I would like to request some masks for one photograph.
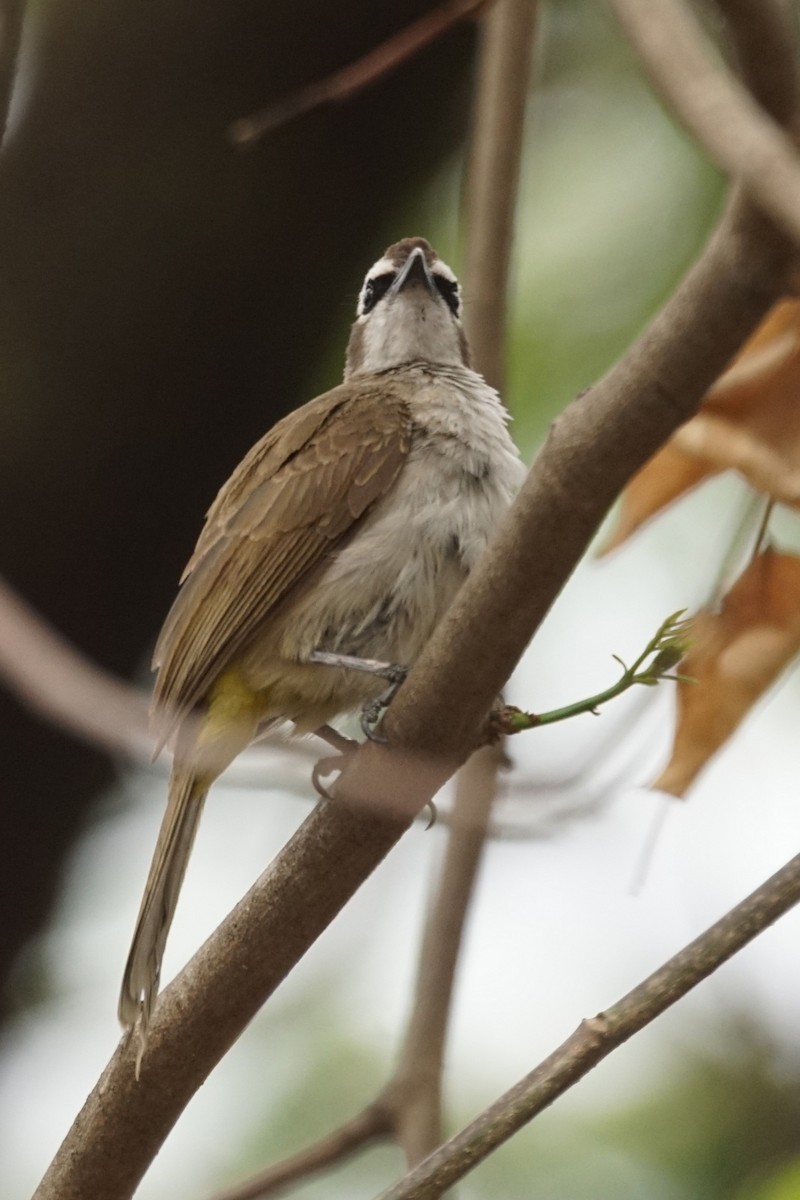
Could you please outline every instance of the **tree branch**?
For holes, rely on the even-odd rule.
[[[441,1143],[443,1137],[441,1100],[444,1054],[456,973],[468,909],[482,856],[488,822],[495,794],[499,752],[496,747],[485,747],[474,754],[459,774],[445,860],[426,926],[420,957],[414,1003],[396,1073],[382,1095],[394,1113],[395,1134],[410,1164],[416,1164]]]
[[[97,665],[58,632],[2,579],[0,579],[0,679],[30,711],[99,749],[151,766],[155,742],[149,730],[147,694]],[[270,746],[270,776],[273,786],[297,791],[302,781],[304,795],[315,756],[313,744],[297,740],[290,742],[276,734],[269,734],[228,768],[227,781],[247,780],[249,775],[263,779],[264,746]]]
[[[747,89],[718,64],[714,48],[696,19],[682,0],[608,0],[620,24],[663,97],[716,164],[735,180],[741,182],[751,197],[796,241],[800,241],[800,158],[791,139],[752,98]],[[770,22],[757,22],[752,0],[739,0],[719,5],[747,25],[770,26]],[[784,89],[773,79],[764,95],[773,109],[783,110]],[[780,17],[772,22],[771,50],[782,27],[789,45],[792,33]],[[761,55],[758,82],[764,81],[770,59]],[[751,48],[745,47],[746,60],[752,69],[756,63]]]
[[[521,154],[524,119],[533,50],[536,7],[534,0],[507,0],[494,6],[483,18],[474,123],[466,197],[467,242],[465,267],[467,328],[474,359],[478,369],[491,384],[502,392],[505,345],[508,282]]]
[[[256,113],[233,122],[227,134],[233,144],[244,148],[248,147],[301,115],[330,103],[346,101],[392,72],[454,26],[495,0],[446,0],[448,1],[412,23],[355,62],[328,76],[296,91]]]
[[[685,610],[680,610],[664,620],[645,648],[629,668],[616,653],[612,656],[622,668],[622,673],[615,683],[600,692],[553,710],[536,713],[526,712],[514,706],[506,706],[499,716],[499,721],[507,735],[515,734],[588,714],[599,715],[600,707],[635,686],[653,687],[664,681],[688,681],[689,677],[674,673],[675,669],[688,652],[691,645],[691,618],[684,618]]]
[[[418,1162],[441,1143],[441,1079],[444,1050],[456,968],[466,914],[480,858],[495,790],[498,750],[487,746],[476,753],[459,775],[443,871],[435,893],[423,940],[412,1012],[396,1072],[373,1101],[356,1116],[300,1152],[270,1166],[245,1181],[215,1195],[211,1200],[263,1200],[281,1192],[286,1186],[343,1161],[376,1140],[392,1138],[404,1149],[410,1166]]]
[[[165,992],[156,1008],[140,1082],[134,1076],[135,1047],[123,1041],[72,1127],[36,1194],[38,1200],[82,1200],[94,1194],[113,1200],[128,1198],[189,1099],[276,987],[401,836],[410,821],[467,756],[496,694],[576,565],[620,488],[682,422],[691,417],[708,387],[785,287],[790,245],[744,202],[731,205],[702,257],[644,335],[602,382],[572,404],[556,423],[507,520],[462,589],[397,696],[384,724],[391,748],[369,742],[348,763],[337,790],[337,803],[320,803],[250,891]],[[771,0],[760,0],[765,21],[773,11]]]
[[[384,724],[393,745],[412,746],[441,761],[456,761],[486,713],[487,694],[498,694],[533,631],[538,627],[623,486],[680,424],[694,414],[706,390],[785,288],[789,249],[787,242],[741,201],[729,209],[706,251],[650,327],[607,377],[571,404],[556,422],[507,519],[480,565],[463,586],[400,693]],[[348,792],[366,803],[368,792],[360,777],[375,752],[357,756],[347,773]],[[438,681],[448,696],[458,696],[458,705],[441,705],[432,721],[429,704]]]
[[[266,1169],[243,1183],[215,1194],[212,1200],[264,1200],[281,1192],[290,1184],[337,1164],[373,1142],[392,1135],[392,1116],[388,1109],[377,1100],[354,1117],[306,1149]]]
[[[126,684],[91,662],[32,610],[4,581],[0,578],[0,675],[31,710],[93,744],[139,758],[150,758],[153,744],[148,731],[148,700],[145,694]]]
[[[800,59],[790,50],[796,43],[796,6],[793,0],[775,0],[765,8],[760,0],[715,0],[716,6],[725,17],[733,34],[733,54],[744,82],[764,110],[776,121],[797,136],[797,96],[800,89]]]
[[[24,0],[3,0],[0,4],[0,144],[4,141],[11,103],[15,78],[25,10]]]
[[[382,1193],[379,1200],[432,1200],[469,1171],[617,1048],[696,986],[800,901],[800,854],[732,910],[611,1007],[581,1024],[575,1032],[532,1072],[481,1113],[479,1117],[395,1185]]]

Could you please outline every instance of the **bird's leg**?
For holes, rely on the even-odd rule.
[[[365,703],[361,713],[361,727],[367,738],[374,741],[385,743],[386,739],[376,732],[376,728],[384,712],[388,707],[408,674],[408,667],[383,662],[376,660],[318,650],[314,650],[310,655],[308,661],[316,664],[360,671],[387,680],[389,685],[378,697]]]
[[[383,716],[408,674],[408,668],[399,665],[391,668],[393,675],[386,674],[382,677],[389,679],[389,686],[377,697],[366,702],[362,707],[360,719],[360,724],[363,732],[369,740],[385,744],[388,740],[376,730]]]
[[[312,783],[317,793],[325,799],[333,801],[333,797],[326,786],[322,782],[321,778],[335,770],[341,772],[346,758],[359,746],[355,740],[347,737],[328,724],[324,724],[315,730],[313,734],[338,751],[335,755],[325,756],[316,761],[312,770]],[[425,804],[431,815],[425,830],[431,829],[438,819],[438,808],[432,799]]]
[[[332,748],[337,751],[340,756],[345,756],[350,753],[357,747],[358,743],[340,732],[327,723],[314,730],[314,736],[318,737],[325,742]]]
[[[398,686],[405,678],[408,672],[407,667],[378,660],[320,650],[315,650],[310,653],[307,661],[315,664],[345,669],[355,670],[388,680]]]

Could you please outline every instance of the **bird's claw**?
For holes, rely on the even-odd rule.
[[[368,740],[381,744],[387,744],[388,739],[376,730],[381,720],[386,706],[382,704],[379,698],[364,704],[361,711],[360,724],[362,731]]]
[[[388,665],[380,674],[382,678],[386,679],[390,685],[379,696],[366,702],[362,708],[360,720],[361,728],[367,739],[380,744],[387,744],[387,738],[376,731],[378,726],[382,718],[408,674],[408,668],[397,664]]]
[[[332,801],[334,797],[322,781],[322,777],[330,774],[335,771],[341,773],[347,754],[341,753],[337,754],[324,756],[316,761],[312,769],[311,779],[313,787],[322,798]]]

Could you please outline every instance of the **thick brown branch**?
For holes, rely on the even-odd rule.
[[[680,0],[608,0],[619,21],[664,98],[717,165],[742,184],[753,199],[796,241],[800,242],[800,158],[791,139],[752,98],[745,87],[723,70],[716,60],[714,50],[698,21]],[[773,108],[786,109],[784,89],[778,90],[774,79],[766,96]],[[746,14],[749,27],[753,27],[753,4],[722,3],[719,7]],[[753,83],[757,82],[750,48],[744,48]],[[762,58],[759,79],[765,81],[767,60]],[[773,29],[769,19],[764,24]]]
[[[702,258],[644,336],[601,383],[573,404],[558,422],[507,521],[460,593],[397,697],[385,725],[393,750],[370,742],[354,755],[340,781],[337,803],[319,805],[256,884],[162,996],[155,1013],[140,1082],[135,1082],[133,1046],[121,1045],[80,1114],[36,1194],[38,1200],[79,1200],[98,1194],[110,1200],[128,1198],[185,1105],[262,1004],[396,842],[413,816],[468,754],[494,697],[577,563],[618,491],[664,440],[693,413],[709,385],[785,287],[788,243],[747,207],[737,204],[730,209]]]
[[[393,744],[412,745],[434,757],[456,759],[486,713],[486,683],[496,695],[512,671],[531,632],[537,629],[622,487],[677,427],[695,413],[701,398],[740,345],[785,288],[788,244],[746,207],[737,203],[729,212],[703,256],[645,334],[603,381],[573,402],[554,425],[512,511],[481,564],[461,590],[402,690],[385,724]],[[359,778],[369,759],[361,754],[347,773],[348,792],[366,803],[368,794]],[[446,694],[458,698],[458,703],[441,708],[433,721],[425,699],[446,682]],[[456,645],[465,648],[456,659],[452,651]]]
[[[484,841],[486,824],[494,795],[498,750],[486,747],[477,753],[460,774],[443,872],[437,888],[422,947],[414,1005],[397,1072],[374,1101],[358,1115],[302,1151],[263,1170],[242,1183],[215,1195],[211,1200],[261,1200],[279,1193],[287,1186],[344,1160],[376,1139],[393,1138],[404,1148],[410,1166],[418,1162],[442,1142],[440,1098],[442,1061],[456,965],[466,913]]]
[[[285,97],[261,111],[236,121],[229,127],[229,138],[236,146],[247,147],[294,119],[314,109],[330,103],[346,101],[392,72],[456,24],[474,14],[492,0],[450,0],[426,14],[352,64]]]
[[[115,1200],[130,1196],[186,1103],[263,1003],[352,894],[357,881],[366,877],[400,836],[405,824],[351,811],[345,805],[319,804],[266,872],[169,988],[160,996],[139,1081],[134,1075],[135,1045],[124,1037],[35,1195],[62,1200],[83,1200],[90,1195]]]
[[[571,1037],[532,1072],[485,1110],[478,1118],[395,1185],[381,1194],[380,1200],[432,1200],[469,1171],[613,1051],[700,983],[800,900],[800,854],[736,907],[605,1012],[583,1022]]]
[[[274,1165],[243,1183],[215,1194],[212,1200],[263,1200],[281,1193],[289,1185],[342,1162],[357,1151],[376,1141],[389,1136],[392,1131],[391,1114],[377,1101],[307,1149]]]

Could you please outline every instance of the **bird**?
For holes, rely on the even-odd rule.
[[[418,656],[513,500],[525,470],[508,429],[509,415],[498,394],[471,366],[458,279],[425,238],[410,236],[391,245],[365,275],[347,348],[343,382],[281,419],[246,455],[213,502],[155,647],[152,725],[158,748],[174,747],[168,797],[122,980],[117,1014],[125,1031],[138,1033],[137,1076],[159,987],[165,947],[208,789],[235,757],[269,728],[285,724],[296,736],[316,732],[337,749],[347,741],[329,723],[364,706],[366,732],[374,734],[385,702]]]

